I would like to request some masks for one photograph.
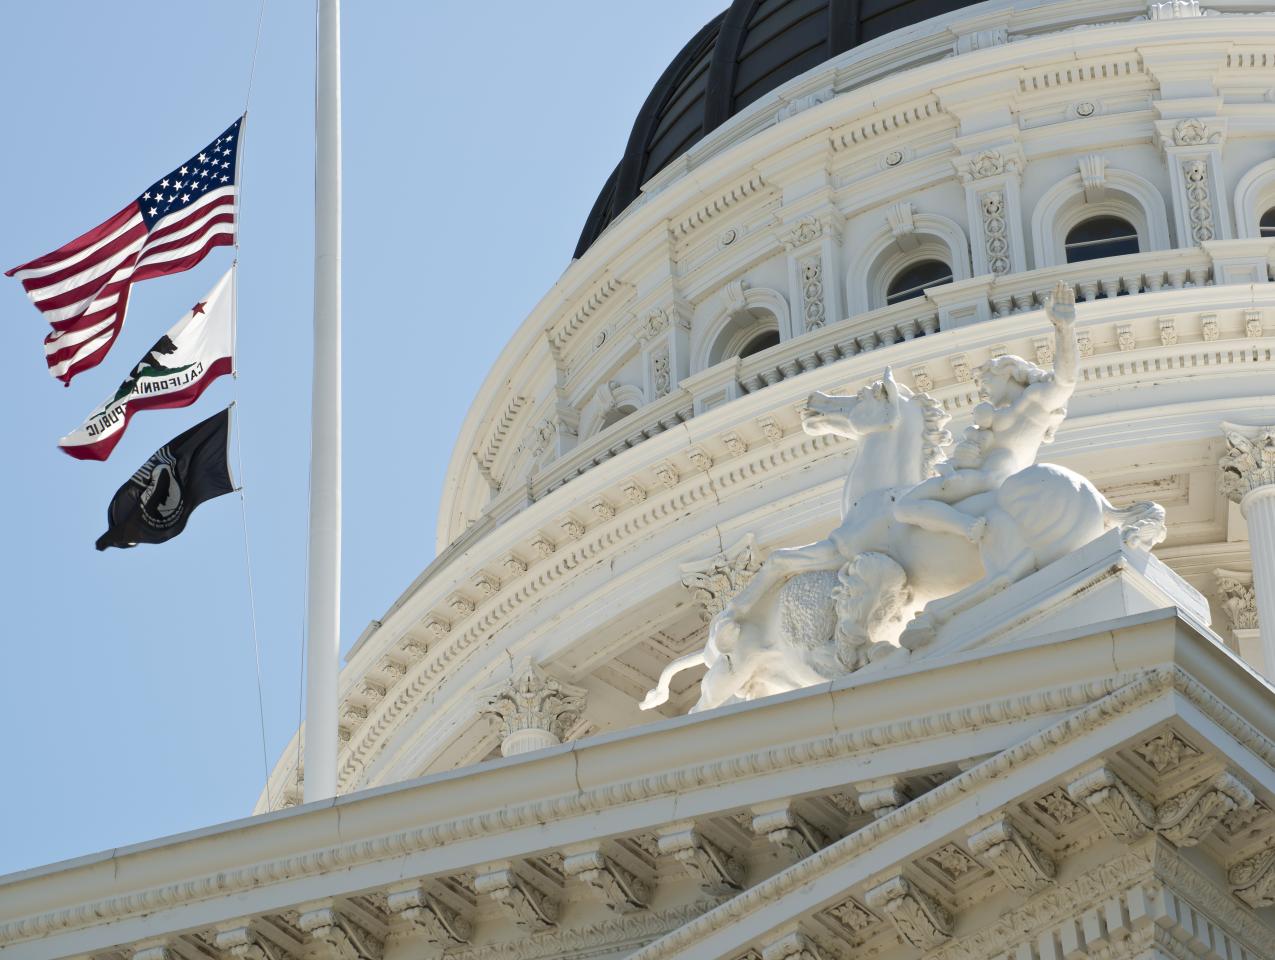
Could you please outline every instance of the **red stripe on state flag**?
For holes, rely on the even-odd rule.
[[[189,406],[196,402],[211,383],[219,377],[232,373],[232,360],[228,357],[219,359],[209,366],[206,373],[184,390],[153,397],[140,397],[119,405],[122,409],[123,428],[108,433],[102,440],[82,445],[59,445],[60,449],[76,460],[105,461],[123,437],[128,425],[135,413],[149,409],[171,409]]]

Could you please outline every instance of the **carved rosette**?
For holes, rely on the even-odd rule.
[[[1243,859],[1231,865],[1228,872],[1228,881],[1235,896],[1254,909],[1275,906],[1275,845],[1271,845],[1254,855]]]
[[[979,195],[979,206],[983,220],[984,238],[988,268],[992,274],[1001,275],[1010,273],[1010,251],[1007,222],[1005,216],[1005,196],[1002,190],[990,190]]]
[[[693,600],[702,607],[701,616],[705,623],[721,612],[729,601],[742,591],[761,568],[761,558],[754,537],[750,534],[732,547],[703,561],[681,566],[682,583],[691,592]]]
[[[969,841],[971,851],[991,865],[998,876],[1009,888],[1024,896],[1029,896],[1043,889],[1053,881],[1057,870],[1054,861],[1027,836],[1016,828],[1008,818],[1003,817],[990,825],[972,834]]]
[[[480,715],[493,716],[499,724],[502,740],[502,754],[508,756],[561,743],[567,729],[579,719],[587,704],[587,690],[564,683],[548,675],[538,666],[528,661],[509,680],[485,694],[481,700]]]
[[[1219,491],[1233,502],[1240,503],[1247,494],[1260,487],[1275,484],[1275,426],[1259,427],[1251,437],[1232,425],[1225,430],[1227,450],[1219,460]]]
[[[905,940],[921,951],[934,949],[950,938],[952,931],[952,917],[944,907],[901,875],[896,875],[868,891],[865,898],[869,906],[888,917]]]

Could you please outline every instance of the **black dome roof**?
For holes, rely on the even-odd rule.
[[[638,114],[621,161],[606,182],[586,222],[574,255],[580,257],[604,230],[639,195],[641,185],[735,113],[792,78],[849,49],[886,33],[974,3],[979,0],[733,0],[729,8],[700,30],[664,71]]]

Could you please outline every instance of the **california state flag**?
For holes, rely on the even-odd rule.
[[[59,440],[59,445],[67,454],[78,459],[105,461],[121,438],[133,414],[140,410],[183,407],[194,403],[213,380],[233,370],[234,329],[232,304],[235,267],[233,265],[203,300],[199,302],[164,336],[152,347],[110,398],[98,407],[78,429]]]

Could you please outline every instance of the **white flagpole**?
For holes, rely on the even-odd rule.
[[[304,800],[310,802],[332,798],[336,792],[337,714],[341,561],[341,197],[340,0],[317,0],[318,24],[316,83],[316,134],[314,304],[314,346],[309,554]]]

